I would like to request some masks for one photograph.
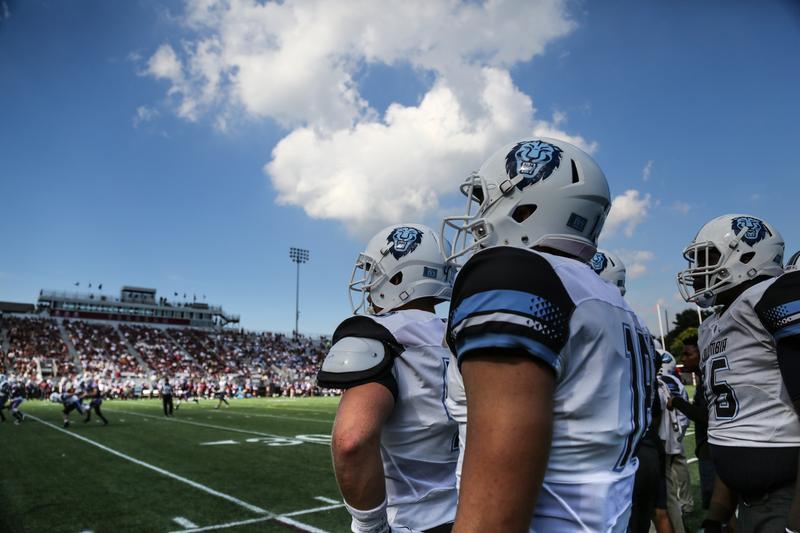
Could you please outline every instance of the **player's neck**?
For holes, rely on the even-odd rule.
[[[773,276],[759,276],[721,293],[717,297],[716,304],[722,306],[719,312],[720,315],[725,312],[736,299],[744,292],[751,287],[767,279],[769,279]]]
[[[537,251],[553,255],[575,260],[577,261],[584,262],[579,258],[575,256],[559,250],[550,247],[542,246],[536,246],[532,248]]]
[[[436,301],[432,298],[423,298],[416,300],[414,300],[400,307],[396,308],[397,311],[406,310],[419,310],[428,312],[435,313],[435,305]]]

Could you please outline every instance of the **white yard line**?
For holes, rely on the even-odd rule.
[[[306,509],[288,513],[272,517],[263,517],[237,521],[189,529],[177,530],[169,533],[196,533],[254,524],[269,521],[274,521],[282,523],[310,533],[327,533],[326,531],[303,523],[292,519],[292,517],[319,512],[341,508],[344,504],[338,503],[336,505],[332,505],[321,507]],[[315,499],[320,499],[320,496]]]
[[[44,425],[103,450],[123,459],[143,467],[147,468],[172,479],[176,480],[212,495],[228,501],[255,513],[260,514],[272,514],[266,510],[227,494],[215,490],[207,486],[178,475],[156,466],[134,458],[97,442],[75,433],[66,430],[27,413],[26,417],[35,420]]]
[[[333,424],[333,420],[326,420],[307,418],[288,416],[267,414],[247,413],[247,416],[262,417],[281,419],[293,420],[300,421],[307,421],[312,422],[323,423],[331,425]],[[231,411],[231,413],[239,415],[245,415],[245,413],[240,411]],[[223,411],[215,411],[212,412],[223,414]]]
[[[173,521],[185,529],[195,528],[199,527],[196,524],[189,520],[183,517],[178,516],[180,517],[177,517],[173,518]]]
[[[691,464],[696,462],[699,460],[696,458],[690,458],[688,459],[687,460],[687,464]]]
[[[187,424],[214,429],[268,437],[287,439],[294,438],[291,436],[287,436],[255,431],[203,423],[175,418],[167,418],[163,417],[113,409],[106,409],[105,412],[112,412],[128,414],[136,416],[168,422]],[[318,442],[308,441],[317,444],[323,444]]]
[[[330,504],[341,504],[341,502],[334,499],[329,498],[321,496],[316,496],[315,499],[322,502]]]

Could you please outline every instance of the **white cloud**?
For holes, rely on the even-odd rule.
[[[647,182],[650,178],[652,173],[654,162],[653,160],[648,160],[642,170],[642,177],[643,181]]]
[[[626,267],[626,275],[629,279],[633,279],[643,276],[647,271],[647,264],[655,258],[655,254],[651,251],[641,250],[620,250],[618,254],[622,260]]]
[[[159,116],[159,112],[155,109],[147,106],[139,106],[136,110],[136,112],[133,118],[133,125],[136,129],[141,125],[152,121]]]
[[[651,204],[651,197],[649,193],[644,195],[637,190],[631,189],[615,197],[612,202],[612,206],[608,217],[605,223],[601,237],[606,238],[613,236],[620,227],[622,227],[625,235],[629,237],[633,236],[636,228],[648,215]]]
[[[1,2],[0,3],[0,20],[6,20],[11,18],[11,13],[8,5],[7,2],[3,1]]]
[[[686,215],[691,210],[691,206],[689,203],[681,201],[676,201],[672,203],[671,209]]]
[[[533,134],[560,137],[592,151],[597,145],[561,130],[567,115],[556,111],[550,120],[538,119],[532,99],[514,85],[508,69],[543,52],[547,44],[575,28],[563,0],[489,0],[483,3],[412,0],[401,2],[375,2],[370,0],[281,2],[190,0],[182,20],[193,36],[183,40],[179,50],[164,43],[148,61],[146,74],[170,82],[168,94],[179,115],[191,121],[210,113],[217,130],[226,131],[237,118],[271,118],[290,131],[273,149],[271,159],[264,167],[278,193],[278,203],[302,206],[311,217],[337,219],[366,233],[383,224],[432,212],[438,207],[439,195],[456,190],[457,184],[493,150],[516,137]],[[435,80],[417,105],[392,104],[381,115],[358,89],[357,74],[375,64],[406,65]]]

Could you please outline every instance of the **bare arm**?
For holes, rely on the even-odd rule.
[[[390,391],[383,385],[376,383],[367,383],[345,391],[340,402],[334,425],[332,439],[332,450],[335,475],[345,502],[358,509],[373,509],[385,500],[385,486],[383,466],[379,449],[381,431],[394,406],[394,399]]]
[[[467,399],[467,438],[461,484],[461,488],[454,533],[498,531],[509,532],[527,532],[547,465],[552,433],[552,416],[555,379],[552,369],[539,362],[526,357],[501,356],[478,352],[466,359],[461,366]]]

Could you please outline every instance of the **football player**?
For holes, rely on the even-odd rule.
[[[688,403],[688,393],[676,373],[677,364],[674,357],[667,351],[661,350],[659,354],[662,363],[658,378],[658,389],[660,400],[660,405],[663,415],[659,429],[659,435],[665,445],[666,461],[667,503],[667,512],[675,533],[684,533],[687,529],[684,522],[687,514],[691,513],[694,504],[691,492],[690,480],[683,442],[684,436],[689,425],[689,418],[680,411],[669,410],[668,406],[671,399],[678,398]]]
[[[349,286],[354,315],[342,322],[334,332],[331,348],[317,377],[321,387],[345,389],[336,416],[332,438],[333,460],[337,481],[352,519],[352,532],[423,531],[443,533],[451,530],[457,499],[455,472],[458,455],[458,428],[445,406],[448,351],[442,344],[445,328],[444,321],[436,316],[434,306],[450,298],[452,274],[445,260],[446,252],[437,232],[421,224],[401,224],[385,228],[372,238],[357,259]]]
[[[650,393],[651,422],[640,441],[636,454],[639,465],[636,472],[632,498],[632,506],[629,527],[630,533],[648,533],[652,521],[655,525],[657,533],[673,533],[667,510],[667,496],[666,465],[664,443],[659,436],[663,411],[657,390],[656,380],[653,375],[656,369],[660,369],[661,361],[655,358],[655,349],[652,343],[652,336],[648,331],[647,335],[650,355],[653,359],[653,366],[646,380],[646,385]],[[598,249],[589,264],[600,277],[617,288],[623,297],[626,293],[626,269],[624,263],[617,254],[606,250]]]
[[[199,405],[199,400],[196,395],[194,391],[194,387],[191,381],[187,379],[183,379],[181,383],[180,394],[179,394],[177,403],[175,406],[175,410],[178,410],[182,403],[188,403],[190,400]]]
[[[473,252],[455,279],[446,340],[457,359],[449,385],[456,420],[466,425],[459,503],[454,531],[627,531],[638,443],[649,423],[647,376],[652,363],[647,332],[616,288],[598,277],[589,265],[610,206],[610,192],[603,172],[587,153],[563,141],[535,137],[507,145],[490,157],[460,188],[469,201],[466,215],[444,218],[443,232],[455,227],[453,261]]]
[[[73,383],[68,383],[65,389],[61,396],[61,401],[63,405],[63,427],[69,427],[69,415],[74,409],[81,415],[85,415],[84,407],[82,403],[82,400],[72,384]]]
[[[2,411],[6,409],[6,404],[9,398],[11,391],[9,382],[4,374],[0,374],[0,422],[4,422],[6,419]]]
[[[718,217],[705,224],[683,252],[689,267],[678,275],[678,286],[684,298],[703,307],[717,306],[715,313],[700,324],[698,338],[704,389],[709,405],[708,439],[718,482],[740,496],[737,531],[800,531],[800,495],[797,490],[798,455],[800,451],[800,337],[800,272],[783,273],[784,241],[776,229],[762,219],[750,215],[732,214]],[[706,521],[706,531],[717,530],[733,511],[731,505],[716,505],[718,491],[716,483]]]
[[[214,394],[216,399],[218,399],[218,403],[215,407],[215,409],[219,409],[223,403],[229,407],[230,405],[226,398],[226,394],[227,394],[224,381],[220,381],[217,386]]]
[[[102,421],[104,425],[108,425],[108,420],[103,415],[100,408],[103,400],[99,383],[91,378],[87,383],[86,396],[90,398],[89,406],[86,409],[86,417],[83,421],[89,423],[91,416],[93,410]]]
[[[17,425],[23,421],[25,417],[20,408],[21,405],[25,400],[24,384],[20,381],[16,380],[10,384],[10,396],[11,400],[10,405],[10,409],[11,413],[14,418],[14,424]]]

